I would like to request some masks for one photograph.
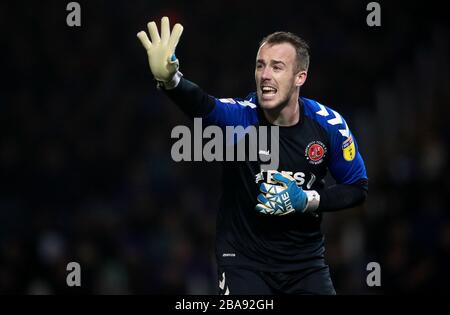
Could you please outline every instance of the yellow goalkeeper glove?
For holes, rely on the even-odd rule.
[[[145,31],[141,31],[137,35],[143,46],[147,52],[150,69],[155,79],[167,88],[172,88],[176,86],[180,79],[181,75],[178,71],[179,67],[179,62],[174,53],[180,38],[183,31],[183,27],[180,23],[175,24],[171,33],[168,16],[161,19],[161,38],[160,36],[155,22],[151,22],[147,24],[148,30],[150,35],[151,41],[149,39]]]

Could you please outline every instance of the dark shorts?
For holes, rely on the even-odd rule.
[[[279,295],[283,294],[314,295],[332,295],[336,294],[330,275],[328,266],[299,271],[285,272],[266,272],[231,266],[218,266],[219,295]]]

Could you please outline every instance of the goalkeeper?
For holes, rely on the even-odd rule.
[[[279,126],[279,169],[262,171],[259,161],[248,161],[223,163],[223,188],[217,220],[216,243],[216,253],[219,281],[218,294],[335,294],[328,266],[324,258],[324,238],[320,228],[323,213],[353,207],[363,203],[367,195],[368,183],[365,167],[355,139],[343,117],[335,111],[311,99],[300,97],[300,89],[307,79],[309,63],[309,48],[306,42],[294,34],[287,32],[277,32],[269,35],[262,40],[257,53],[255,70],[256,92],[249,94],[246,99],[219,99],[209,95],[179,72],[179,61],[175,56],[175,50],[184,28],[177,23],[170,32],[168,17],[162,17],[160,34],[155,21],[148,24],[149,39],[146,32],[141,31],[137,35],[147,52],[150,69],[160,88],[191,118],[200,117],[205,124],[222,126]],[[324,180],[328,170],[337,183],[325,188]]]

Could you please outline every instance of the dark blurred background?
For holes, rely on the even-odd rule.
[[[174,163],[170,157],[171,129],[177,124],[193,125],[176,106],[157,90],[148,67],[146,54],[136,37],[137,32],[145,29],[147,22],[168,15],[172,22],[180,22],[186,27],[177,50],[183,74],[216,97],[244,97],[254,89],[254,60],[260,39],[271,32],[285,30],[297,33],[310,43],[312,56],[308,80],[301,93],[333,108],[343,114],[357,138],[370,177],[370,194],[364,207],[325,215],[323,230],[326,236],[327,257],[337,292],[343,294],[380,294],[449,292],[450,240],[448,161],[450,134],[449,114],[450,84],[448,16],[439,3],[427,2],[393,3],[381,0],[381,27],[367,27],[367,1],[225,1],[81,1],[81,27],[67,27],[67,1],[0,2],[1,61],[0,92],[0,294],[84,293],[91,294],[216,294],[216,278],[214,248],[215,221],[220,191],[220,163]],[[78,289],[66,287],[66,264],[72,261],[80,262],[82,269],[82,286]],[[381,265],[381,288],[369,288],[366,284],[366,265],[373,260]]]

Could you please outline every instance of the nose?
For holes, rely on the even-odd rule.
[[[262,81],[267,80],[269,80],[271,77],[270,68],[268,67],[264,67],[261,74],[261,79]]]

